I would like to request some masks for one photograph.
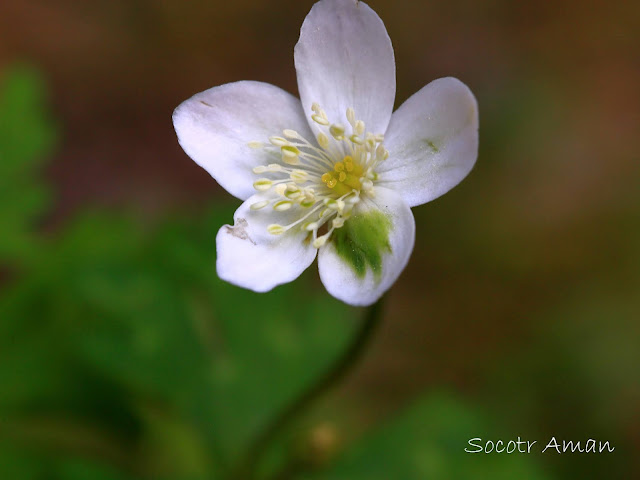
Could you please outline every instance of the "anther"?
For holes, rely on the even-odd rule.
[[[270,189],[273,184],[274,183],[270,180],[266,178],[260,178],[253,183],[253,185],[256,190],[263,191]]]
[[[283,153],[282,158],[283,162],[289,165],[293,166],[298,165],[300,164],[300,160],[298,156],[294,155],[295,156],[289,156]]]
[[[317,134],[317,141],[320,146],[324,149],[327,149],[329,146],[329,139],[327,135],[321,132]]]
[[[319,228],[319,224],[316,222],[312,222],[307,224],[303,228],[308,231],[313,231],[318,229]]]
[[[327,198],[324,201],[325,205],[330,209],[333,210],[337,210],[338,208],[338,203],[335,199],[331,199]]]
[[[355,123],[355,112],[353,108],[349,107],[346,111],[346,115],[348,120],[351,125],[354,125]]]
[[[281,147],[281,149],[282,155],[288,157],[296,157],[300,154],[300,150],[296,147],[292,145],[285,145]]]
[[[345,131],[345,127],[343,125],[339,124],[334,124],[330,126],[329,130],[332,136],[338,141],[339,141],[343,140]]]
[[[289,145],[290,142],[284,138],[275,136],[269,138],[269,142],[273,145],[282,147],[283,146]]]
[[[293,204],[293,202],[286,200],[276,202],[273,206],[273,209],[277,211],[283,211],[287,210],[291,208]]]
[[[312,120],[319,124],[324,126],[328,126],[329,125],[329,121],[321,116],[317,114],[315,114],[311,116]]]
[[[300,202],[300,205],[305,208],[308,208],[312,206],[316,203],[316,201],[315,197],[305,197],[305,199]]]
[[[375,138],[371,135],[368,135],[366,141],[366,147],[369,152],[373,152],[375,150],[376,146]]]
[[[354,134],[349,137],[349,140],[353,143],[358,145],[362,145],[364,143],[362,139],[362,138],[355,134]]]
[[[287,157],[283,156],[282,159],[282,161],[288,165],[294,166],[299,165],[300,165],[300,159],[297,157]]]
[[[272,224],[267,226],[267,229],[268,233],[275,235],[279,235],[285,232],[286,231],[285,227],[282,226],[277,224]]]
[[[262,201],[254,203],[250,206],[251,211],[252,210],[258,210],[263,208],[269,204],[269,201],[265,200],[266,201]]]
[[[302,183],[306,182],[308,178],[308,174],[306,171],[300,170],[293,170],[290,174],[290,179],[297,183]]]
[[[318,248],[319,248],[325,245],[327,240],[326,234],[320,237],[319,237],[313,241],[313,247]]]
[[[283,183],[279,183],[281,184],[277,184],[275,188],[275,192],[280,196],[284,196],[287,189],[287,186]]]
[[[348,196],[350,197],[345,198],[345,201],[347,204],[354,205],[358,203],[360,201],[359,192],[355,192],[354,195]]]
[[[300,135],[294,130],[288,129],[284,129],[283,132],[284,136],[291,139],[296,139],[300,138]]]
[[[333,230],[333,227],[331,230],[320,237],[316,238],[312,243],[315,248],[319,248],[325,245],[331,234]]]
[[[345,169],[348,172],[352,172],[354,169],[353,161],[352,157],[348,156],[346,156],[343,161],[344,161]]]
[[[291,199],[295,199],[301,196],[302,194],[300,190],[294,185],[287,185],[284,194],[285,197]]]

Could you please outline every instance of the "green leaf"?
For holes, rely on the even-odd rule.
[[[349,321],[353,310],[330,298],[318,284],[313,272],[293,284],[281,287],[267,294],[258,294],[224,283],[215,276],[215,231],[232,216],[233,209],[216,207],[205,222],[173,220],[144,233],[135,223],[109,215],[86,214],[70,224],[60,238],[44,251],[37,268],[0,299],[0,340],[15,345],[16,356],[25,349],[41,353],[17,374],[8,369],[4,376],[19,385],[31,385],[13,394],[11,405],[33,405],[25,414],[42,412],[38,405],[55,406],[54,412],[73,416],[77,421],[116,418],[102,428],[112,429],[114,435],[128,436],[137,427],[139,441],[149,446],[150,467],[161,462],[173,464],[172,473],[215,471],[236,460],[259,431],[330,363],[348,339],[355,324]],[[180,435],[163,435],[158,425],[183,433],[194,447],[188,451],[170,443]],[[103,399],[67,385],[88,385],[107,396]],[[37,333],[45,349],[29,347]],[[203,463],[203,455],[191,455],[195,450],[207,451],[209,459]],[[81,409],[76,406],[79,398],[85,399]],[[109,413],[110,405],[118,406],[117,412]]]
[[[0,259],[12,263],[33,254],[35,247],[35,239],[32,234],[34,221],[47,209],[49,202],[49,191],[39,179],[39,168],[50,151],[55,139],[55,130],[45,108],[45,86],[37,70],[24,66],[15,66],[4,71],[0,78]]]
[[[541,480],[550,478],[536,465],[533,457],[526,454],[471,454],[464,451],[468,444],[468,440],[477,437],[488,439],[510,439],[498,434],[496,419],[489,418],[478,409],[468,406],[452,395],[440,393],[423,397],[401,415],[362,439],[361,443],[350,449],[328,470],[308,477],[318,480],[337,480],[347,478],[351,480],[386,480],[391,479],[414,480],[434,479],[443,480],[467,480],[471,478],[490,478],[494,480],[510,480],[514,479]]]
[[[133,477],[126,474],[112,467],[93,462],[80,458],[72,458],[57,461],[58,465],[55,468],[56,476],[62,480],[133,480]]]

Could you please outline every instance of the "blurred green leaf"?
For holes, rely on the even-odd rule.
[[[225,457],[234,458],[278,410],[282,407],[326,365],[343,345],[352,326],[347,319],[348,309],[322,292],[318,295],[303,284],[285,286],[262,296],[224,283],[215,276],[212,238],[216,230],[232,214],[230,210],[215,212],[207,223],[197,228],[172,223],[159,231],[150,244],[142,244],[139,250],[120,258],[112,254],[105,258],[95,257],[67,270],[81,269],[77,277],[69,279],[65,286],[74,290],[73,297],[87,302],[94,324],[90,332],[85,332],[76,340],[89,362],[143,396],[159,396],[197,420],[205,436],[224,450]]]
[[[44,155],[49,152],[55,138],[55,130],[46,109],[46,87],[41,75],[37,69],[24,65],[15,65],[4,71],[0,77],[0,154],[3,159],[0,168],[3,175],[17,175],[28,176],[33,172],[32,167],[44,164]]]
[[[37,457],[27,454],[22,450],[4,442],[0,441],[0,478],[23,480],[37,478],[41,472],[42,468]]]
[[[112,468],[87,461],[83,459],[72,459],[60,462],[56,469],[56,476],[62,480],[132,480],[132,477],[124,474]]]
[[[0,478],[13,480],[32,479],[73,480],[133,480],[133,477],[102,463],[77,457],[58,456],[34,450],[22,449],[15,446],[4,445],[0,442]]]
[[[477,437],[492,439],[507,438],[497,436],[496,422],[476,407],[468,406],[452,395],[440,393],[423,397],[399,417],[373,432],[348,451],[327,471],[308,476],[318,480],[335,480],[347,478],[351,480],[385,480],[392,479],[415,480],[433,479],[444,480],[467,480],[471,478],[489,478],[493,480],[508,480],[517,479],[536,480],[551,479],[536,465],[534,457],[524,454],[471,454],[464,451],[469,439]]]
[[[71,222],[58,239],[46,245],[32,271],[15,282],[0,298],[0,340],[7,348],[0,352],[0,378],[5,380],[4,409],[17,419],[38,418],[43,415],[65,418],[95,426],[112,436],[135,442],[142,470],[175,478],[183,475],[216,476],[238,457],[261,429],[330,362],[347,340],[353,326],[349,319],[351,310],[309,285],[308,278],[260,296],[220,281],[215,274],[214,238],[216,230],[232,216],[232,208],[215,208],[204,221],[170,220],[148,230],[131,221],[111,215],[88,213]]]
[[[49,189],[38,179],[39,169],[53,145],[55,137],[55,129],[45,109],[46,89],[38,71],[26,66],[15,66],[4,71],[0,76],[0,260],[11,264],[33,253],[35,239],[32,235],[33,223],[47,208],[49,199]]]

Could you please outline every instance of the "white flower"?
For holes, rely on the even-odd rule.
[[[211,174],[228,192],[244,201],[234,214],[234,226],[224,225],[217,234],[217,274],[224,280],[261,293],[298,277],[318,256],[320,278],[330,294],[351,305],[371,305],[393,284],[406,265],[414,245],[415,223],[410,208],[430,201],[451,189],[469,173],[477,158],[478,118],[476,99],[464,84],[453,78],[436,79],[411,97],[392,115],[395,93],[395,62],[391,43],[380,17],[366,4],[352,0],[322,0],[314,5],[303,24],[294,55],[301,100],[272,85],[247,80],[211,88],[182,103],[172,116],[180,144],[188,155]]]

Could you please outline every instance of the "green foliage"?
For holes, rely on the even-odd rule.
[[[36,241],[31,232],[34,221],[46,210],[49,198],[48,189],[38,178],[38,169],[50,151],[55,137],[55,129],[44,108],[45,87],[37,71],[25,66],[9,69],[0,74],[0,261],[14,264],[28,255],[35,246]]]
[[[218,228],[232,218],[233,205],[214,207],[206,219],[168,219],[148,230],[125,216],[88,212],[73,220],[47,242],[39,236],[33,221],[45,211],[47,196],[37,171],[53,142],[53,130],[42,107],[44,90],[37,72],[22,68],[5,73],[2,85],[0,120],[1,187],[0,212],[0,258],[4,264],[20,266],[0,293],[0,449],[2,478],[32,478],[46,471],[50,478],[79,479],[83,478],[116,479],[151,475],[155,478],[215,478],[235,462],[260,429],[324,368],[348,338],[352,325],[348,308],[302,281],[261,296],[224,283],[215,276],[214,237]]]
[[[507,480],[516,479],[536,480],[551,479],[525,454],[473,454],[464,452],[468,439],[476,437],[491,439],[506,438],[497,436],[496,419],[489,418],[478,409],[468,406],[450,394],[439,393],[422,397],[415,404],[396,419],[379,428],[346,453],[335,465],[326,471],[309,477],[318,480],[337,480],[347,478],[351,480],[383,480],[392,479],[415,480],[431,479],[446,480],[466,480],[470,478],[490,478],[494,480]]]
[[[390,219],[380,211],[372,211],[362,214],[355,215],[346,222],[343,227],[334,231],[333,236],[333,243],[339,256],[354,270],[358,277],[364,277],[367,269],[371,269],[375,277],[379,278],[382,272],[382,257],[385,252],[391,252],[391,247],[389,241],[389,235],[392,224]]]
[[[141,453],[147,471],[207,475],[224,470],[278,411],[319,372],[341,347],[351,328],[346,308],[300,284],[280,288],[270,294],[258,295],[224,283],[215,277],[212,242],[216,228],[232,215],[231,208],[214,213],[208,221],[196,226],[173,221],[145,235],[131,222],[103,215],[88,215],[76,221],[60,239],[51,246],[34,272],[14,284],[0,300],[2,339],[9,345],[1,353],[0,377],[3,381],[1,403],[6,411],[13,411],[13,428],[21,431],[32,418],[65,419],[61,426],[68,428],[67,423],[89,425],[92,437],[124,439],[134,447]]]

